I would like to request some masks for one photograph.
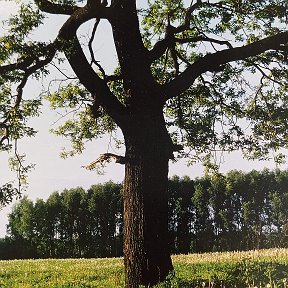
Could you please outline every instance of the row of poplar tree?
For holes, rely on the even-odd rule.
[[[267,170],[245,173],[238,171],[231,171],[226,175],[216,174],[192,180],[188,177],[179,178],[175,176],[169,180],[169,229],[171,253],[180,253],[255,249],[275,247],[288,247],[288,170],[283,171],[277,170],[271,171]],[[25,197],[15,205],[10,215],[6,238],[0,241],[0,258],[5,259],[21,258],[72,257],[113,257],[122,255],[122,233],[123,229],[122,200],[122,185],[111,182],[95,185],[86,191],[81,188],[65,190],[61,193],[53,192],[46,201],[39,199],[34,202]]]

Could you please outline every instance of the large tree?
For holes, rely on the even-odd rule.
[[[83,151],[83,141],[120,128],[123,134],[126,152],[124,157],[105,153],[93,164],[114,158],[125,166],[124,197],[124,257],[126,276],[126,287],[137,287],[141,284],[152,285],[164,279],[173,268],[168,249],[167,218],[167,179],[169,159],[174,158],[173,152],[178,151],[178,155],[207,159],[205,155],[209,151],[242,149],[249,157],[266,158],[271,150],[279,161],[282,157],[274,152],[287,145],[287,89],[288,85],[287,64],[288,37],[287,24],[287,3],[282,0],[202,0],[188,1],[84,0],[33,0],[23,2],[19,13],[5,24],[10,27],[0,43],[0,80],[1,84],[0,103],[0,142],[2,151],[12,149],[12,141],[36,132],[27,124],[27,119],[38,114],[41,99],[25,99],[24,89],[30,75],[40,79],[49,72],[47,68],[50,63],[62,72],[63,52],[78,80],[72,77],[69,84],[48,95],[53,107],[71,108],[75,113],[74,118],[61,126],[56,132],[71,138],[74,147],[70,154]],[[97,57],[93,44],[96,40],[96,31],[103,20],[110,24],[117,56],[118,65],[114,75],[107,75]],[[44,16],[64,14],[66,18],[56,38],[49,43],[31,40],[30,33],[45,23]],[[12,163],[21,178],[29,168],[22,164],[22,157],[16,153],[16,157]],[[82,37],[80,26],[89,21],[95,21],[90,37]]]

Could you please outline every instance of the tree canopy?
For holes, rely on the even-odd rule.
[[[101,136],[105,133],[115,131],[127,114],[133,97],[129,93],[137,86],[143,90],[145,86],[145,77],[152,77],[156,94],[150,102],[164,104],[165,121],[174,142],[187,148],[180,156],[198,157],[215,150],[228,151],[242,149],[249,157],[264,158],[271,157],[271,153],[287,145],[287,8],[282,1],[189,1],[105,1],[88,1],[85,5],[80,1],[53,1],[41,0],[23,2],[18,13],[2,24],[7,30],[1,38],[0,62],[1,84],[0,114],[1,150],[11,150],[14,141],[25,136],[33,136],[36,132],[28,124],[28,118],[37,116],[44,96],[33,99],[23,96],[25,86],[29,78],[39,79],[49,73],[48,64],[61,68],[64,51],[79,79],[63,74],[58,87],[51,91],[47,88],[45,97],[51,102],[51,108],[62,108],[74,111],[74,116],[53,132],[69,137],[72,142],[72,150],[63,153],[66,157],[83,151],[85,140]],[[123,47],[131,57],[123,59],[118,51],[118,67],[113,75],[107,75],[93,51],[93,42],[97,40],[97,29],[101,21],[108,20],[112,27],[120,18],[125,17],[124,25],[131,27],[127,40],[127,47]],[[58,38],[45,42],[33,40],[33,34],[51,13],[69,15],[69,20],[59,30]],[[76,33],[79,26],[88,21],[96,21],[88,39],[77,40]],[[16,156],[14,166],[23,177],[28,168],[20,165],[21,157]],[[275,154],[275,159],[281,162],[283,155]],[[140,110],[143,103],[136,103]],[[145,67],[149,72],[140,71]]]

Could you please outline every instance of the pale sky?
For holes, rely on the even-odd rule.
[[[98,175],[94,172],[90,172],[80,167],[98,158],[99,154],[107,152],[107,148],[111,150],[109,146],[109,137],[89,143],[83,154],[75,157],[64,160],[58,156],[62,148],[69,146],[69,142],[62,138],[51,135],[48,131],[53,127],[53,124],[59,116],[54,112],[50,112],[45,106],[42,117],[32,120],[33,125],[39,132],[35,138],[26,139],[19,142],[19,151],[27,154],[27,162],[36,164],[36,169],[29,174],[29,187],[26,193],[31,199],[41,198],[46,199],[52,192],[57,191],[61,192],[65,188],[71,188],[80,186],[86,189],[92,185],[98,183],[102,183],[111,179],[116,182],[122,182],[124,175],[124,166],[112,163],[108,165],[104,175]],[[267,167],[272,169],[276,167],[274,163],[264,162],[248,162],[242,158],[240,153],[236,152],[224,156],[220,171],[224,173],[232,169],[248,171],[255,169],[259,170]],[[96,44],[96,50],[97,60],[101,60],[101,64],[112,70],[113,62],[115,55],[115,51],[111,43],[111,36],[104,24],[103,29],[97,33],[98,40]],[[184,160],[174,164],[170,162],[170,176],[175,175],[182,176],[187,175],[193,178],[204,175],[202,166],[198,164],[188,168]],[[13,180],[14,176],[9,170],[7,163],[8,156],[3,151],[0,155],[0,185]],[[50,23],[34,37],[52,37],[52,39],[56,36],[57,28],[62,23],[64,18],[50,19]],[[0,19],[3,20],[11,13],[16,10],[16,6],[13,1],[0,1]],[[7,215],[11,210],[11,205],[0,211],[0,238],[5,235],[7,220]],[[41,90],[41,83],[32,82],[26,89],[24,93],[24,97],[31,94],[36,96]],[[4,32],[1,23],[0,30],[0,37]],[[91,24],[87,24],[85,28],[91,29]],[[281,168],[285,169],[286,165]]]

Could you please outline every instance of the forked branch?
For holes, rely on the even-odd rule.
[[[211,6],[220,8],[224,8],[223,7],[221,2],[217,3],[211,3],[200,0],[197,0],[194,4],[192,0],[190,5],[187,9],[185,14],[183,23],[176,27],[170,23],[170,15],[168,15],[168,24],[166,28],[166,33],[164,39],[159,40],[154,46],[152,50],[150,50],[149,56],[151,64],[155,60],[159,58],[164,54],[167,49],[173,47],[177,43],[183,44],[188,43],[193,43],[203,41],[207,41],[221,45],[225,45],[232,49],[232,45],[227,41],[223,41],[215,39],[210,38],[206,36],[202,36],[183,38],[177,38],[176,35],[183,32],[190,30],[195,29],[195,27],[191,27],[191,20],[195,11],[200,8],[204,6]]]
[[[64,24],[60,30],[58,37],[58,39],[63,45],[63,49],[69,63],[80,81],[92,95],[96,98],[98,102],[108,114],[112,116],[116,123],[121,127],[122,124],[127,113],[125,106],[121,104],[114,94],[110,90],[105,80],[100,77],[92,68],[83,51],[76,34],[78,28],[85,22],[96,17],[94,14],[87,7],[83,7],[71,16]],[[98,19],[96,15],[97,20],[101,18],[100,14]],[[110,9],[109,7],[104,9]]]

